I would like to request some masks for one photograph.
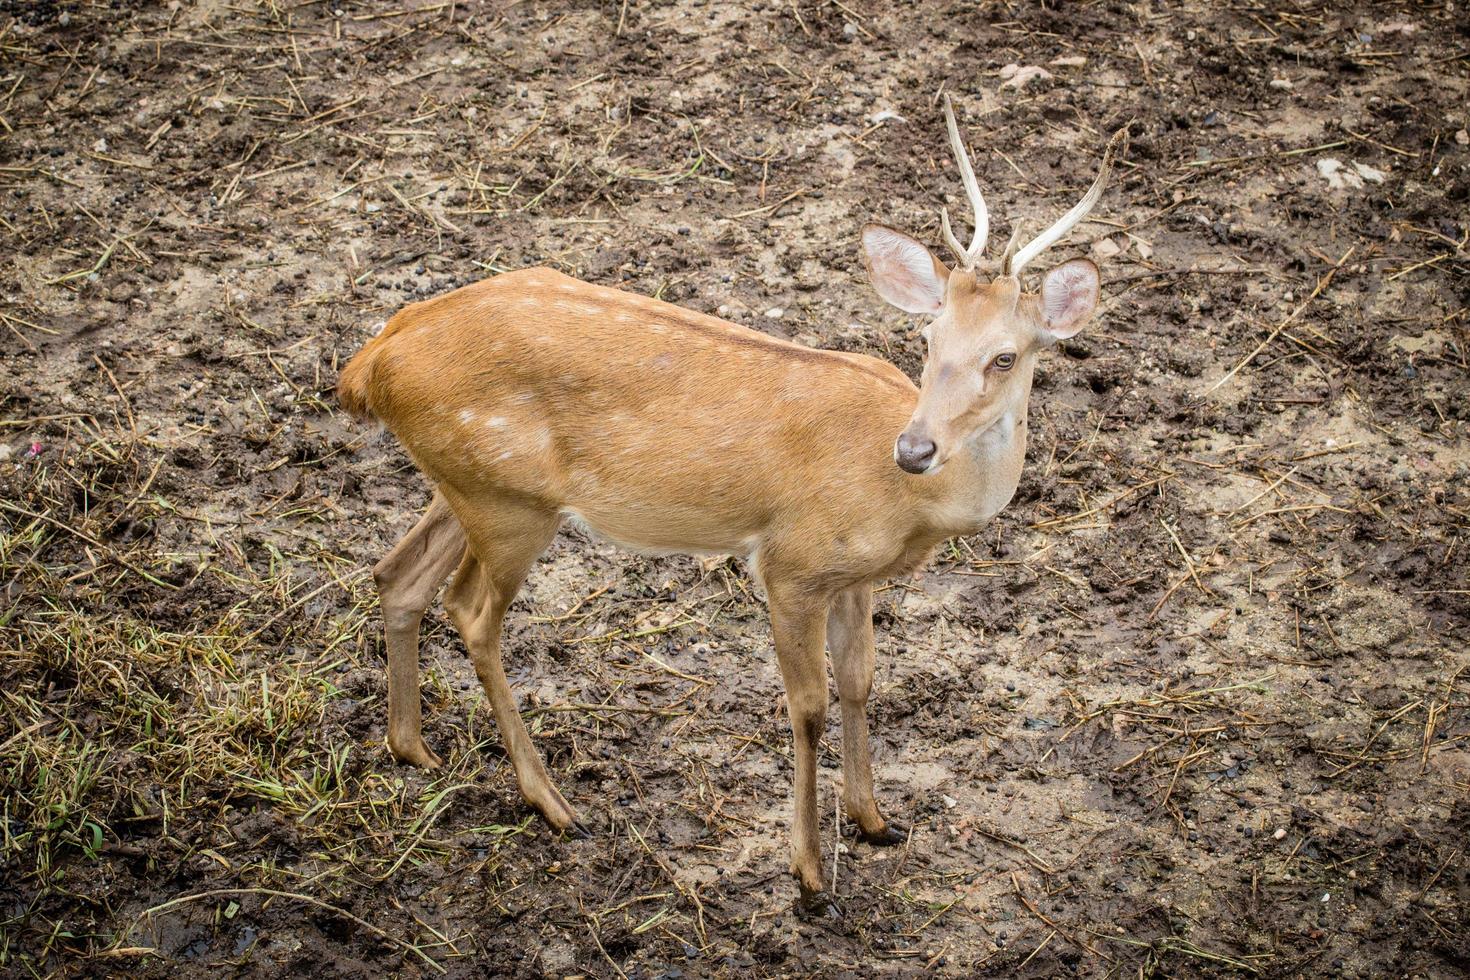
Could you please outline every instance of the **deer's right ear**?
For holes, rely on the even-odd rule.
[[[885,301],[909,313],[938,313],[943,304],[946,284],[950,270],[923,245],[909,236],[880,225],[868,224],[862,230],[862,242],[865,262],[869,277],[875,289]]]

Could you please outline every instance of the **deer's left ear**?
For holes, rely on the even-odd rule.
[[[1080,258],[1066,262],[1047,273],[1042,284],[1040,308],[1042,322],[1041,331],[1045,342],[1052,343],[1072,337],[1080,331],[1095,311],[1100,291],[1100,274],[1097,266],[1090,259]]]

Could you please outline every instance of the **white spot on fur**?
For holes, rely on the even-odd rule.
[[[466,409],[459,412],[459,419],[462,424],[468,425],[472,423],[475,417],[475,413],[472,410]]]
[[[493,416],[486,420],[486,426],[491,429],[505,427],[508,421],[505,417],[499,416]]]
[[[747,565],[751,578],[764,590],[764,584],[760,565],[759,542],[754,540],[748,540]]]
[[[505,450],[496,458],[497,462],[505,461],[513,456],[513,451],[509,450]]]

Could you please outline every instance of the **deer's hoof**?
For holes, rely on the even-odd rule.
[[[399,762],[426,769],[438,768],[443,762],[428,746],[420,736],[399,741],[389,738],[390,752]]]
[[[834,896],[827,889],[812,889],[799,882],[799,896],[796,905],[797,914],[803,919],[836,921],[842,918],[841,910]]]
[[[874,832],[869,832],[859,828],[857,834],[859,840],[871,845],[881,847],[890,847],[900,845],[906,842],[909,837],[909,829],[902,825],[890,821],[881,830]]]

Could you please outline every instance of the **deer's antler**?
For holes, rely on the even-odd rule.
[[[968,248],[962,247],[952,230],[946,208],[941,208],[941,223],[945,241],[954,252],[962,268],[968,270],[973,268],[983,253],[988,238],[989,226],[988,210],[978,185],[973,168],[959,131],[949,96],[945,94],[944,111],[950,143],[957,160],[965,190],[975,216],[974,234]]]
[[[1126,141],[1126,129],[1121,129],[1112,136],[1105,151],[1097,178],[1082,199],[1053,225],[1011,255],[1005,273],[1011,275],[1018,275],[1025,266],[1042,252],[1062,238],[1090,212],[1099,200],[1110,177],[1114,162]]]

